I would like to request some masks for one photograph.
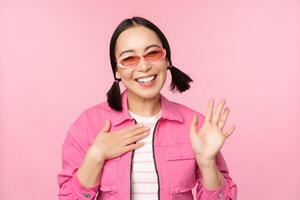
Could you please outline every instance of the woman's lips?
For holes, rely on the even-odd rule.
[[[136,80],[139,85],[145,88],[147,88],[152,87],[155,83],[157,76],[156,74],[154,78],[154,79],[150,81],[146,82],[140,82]]]

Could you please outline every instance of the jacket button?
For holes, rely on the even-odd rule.
[[[86,198],[91,198],[91,194],[87,193],[85,193],[84,196]]]
[[[223,192],[219,193],[218,198],[220,200],[222,199],[222,193]]]

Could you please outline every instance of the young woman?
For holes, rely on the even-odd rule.
[[[237,187],[230,176],[224,159],[220,151],[226,139],[231,135],[235,128],[234,126],[225,131],[223,130],[229,113],[229,107],[224,108],[225,99],[222,99],[214,111],[214,98],[209,101],[206,116],[186,106],[169,100],[160,93],[165,83],[168,69],[171,73],[172,79],[170,90],[182,92],[188,90],[192,79],[187,75],[172,65],[170,48],[166,38],[159,28],[149,21],[141,17],[134,17],[122,21],[112,35],[110,46],[110,57],[112,69],[115,80],[111,88],[107,93],[107,101],[89,108],[83,112],[79,116],[70,127],[63,145],[63,170],[57,175],[60,189],[58,196],[62,200],[88,199],[119,200],[139,199],[184,200],[193,199],[192,189],[196,186],[196,200],[211,200],[216,199],[231,200],[236,199]],[[120,80],[126,88],[121,94],[119,85]]]

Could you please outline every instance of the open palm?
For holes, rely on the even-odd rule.
[[[232,134],[235,129],[235,126],[233,126],[224,132],[223,129],[227,120],[230,108],[226,107],[223,112],[223,108],[225,103],[225,99],[222,99],[214,112],[213,111],[214,104],[214,100],[212,97],[209,101],[206,115],[202,126],[198,131],[198,118],[196,114],[192,121],[190,131],[190,138],[193,150],[196,155],[206,159],[214,159],[224,144],[226,138],[227,138]]]

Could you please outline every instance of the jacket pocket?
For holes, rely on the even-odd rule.
[[[166,162],[168,170],[168,174],[170,186],[170,192],[176,194],[185,193],[181,195],[185,195],[190,196],[192,188],[196,185],[196,168],[197,166],[194,154],[190,144],[188,143],[184,144],[168,145],[165,150],[166,150]]]

